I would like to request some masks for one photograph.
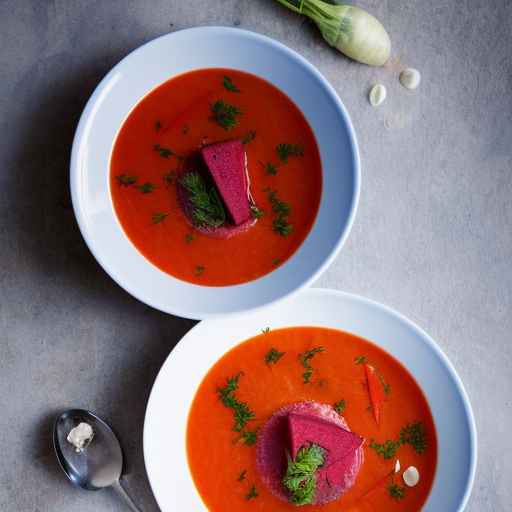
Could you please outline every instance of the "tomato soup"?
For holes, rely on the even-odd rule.
[[[319,152],[314,135],[302,113],[288,97],[270,83],[248,73],[225,69],[202,69],[178,76],[159,86],[139,102],[123,124],[115,142],[111,159],[110,186],[113,204],[122,228],[135,247],[153,264],[165,272],[185,281],[208,286],[223,286],[243,283],[259,278],[281,265],[298,249],[312,227],[319,206],[322,184],[322,172]],[[182,172],[190,170],[190,157],[208,145],[231,140],[242,140],[256,224],[230,238],[212,237],[195,228],[185,214],[178,198],[177,187]]]
[[[340,497],[324,505],[307,505],[307,511],[383,512],[412,512],[421,510],[432,488],[437,458],[437,439],[432,416],[424,394],[409,372],[395,359],[371,342],[341,331],[314,327],[297,327],[265,332],[238,345],[227,353],[213,366],[200,385],[191,407],[187,430],[187,450],[190,469],[196,486],[207,508],[212,512],[265,511],[291,511],[297,508],[293,503],[279,498],[267,485],[258,460],[259,446],[270,421],[293,404],[307,404],[318,404],[339,417],[337,421],[359,437],[361,454],[356,469],[357,475]],[[410,486],[404,482],[404,471],[411,467],[417,470],[419,481]]]

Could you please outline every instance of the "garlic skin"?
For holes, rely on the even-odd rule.
[[[405,484],[409,487],[413,487],[417,485],[419,483],[420,477],[419,472],[417,468],[413,466],[409,466],[404,472],[402,476]]]
[[[420,72],[416,69],[412,68],[406,68],[400,73],[399,78],[401,85],[410,90],[415,90],[419,85],[421,80],[421,76]]]
[[[378,106],[384,102],[387,96],[387,91],[385,86],[381,84],[377,84],[372,87],[369,93],[369,100],[370,104],[374,107]]]

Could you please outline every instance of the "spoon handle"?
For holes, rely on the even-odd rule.
[[[132,512],[141,512],[141,511],[135,504],[128,494],[122,486],[120,482],[121,481],[115,481],[112,486],[113,488],[116,492],[125,502],[129,507]]]

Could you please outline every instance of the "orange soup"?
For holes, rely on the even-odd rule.
[[[253,510],[274,512],[295,510],[297,506],[292,503],[296,490],[304,491],[304,481],[293,482],[283,479],[294,463],[289,445],[283,446],[288,463],[279,482],[284,499],[268,486],[259,458],[269,424],[286,409],[308,406],[329,409],[334,422],[343,425],[345,430],[335,426],[339,431],[358,439],[361,452],[353,477],[334,500],[321,505],[308,504],[306,510],[322,512],[412,512],[421,510],[432,488],[437,458],[437,442],[433,420],[426,398],[412,376],[398,361],[371,342],[338,330],[313,327],[297,327],[265,332],[238,345],[227,353],[213,366],[200,385],[190,410],[187,432],[187,450],[190,469],[196,486],[207,508],[213,512],[233,512]],[[418,482],[410,481],[411,470],[404,474],[411,466],[417,470]],[[314,492],[303,504],[316,503]],[[319,485],[319,476],[313,475],[313,484]],[[314,470],[320,471],[323,458]],[[275,457],[281,448],[274,448]]]
[[[312,227],[320,202],[322,179],[320,156],[314,135],[302,113],[288,97],[271,84],[251,74],[227,69],[204,69],[182,74],[158,87],[140,101],[123,124],[115,142],[111,159],[110,186],[115,211],[125,233],[138,250],[152,263],[162,270],[182,280],[209,286],[224,286],[248,282],[267,274],[283,263],[298,249]],[[177,187],[184,172],[194,170],[191,156],[216,143],[241,140],[245,154],[254,225],[229,238],[210,236],[187,219],[179,200]]]

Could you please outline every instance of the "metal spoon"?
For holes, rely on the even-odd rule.
[[[87,490],[97,490],[107,487],[112,487],[117,493],[123,499],[133,512],[141,512],[120,484],[120,480],[123,464],[123,455],[119,441],[110,427],[101,419],[91,412],[80,409],[72,409],[64,412],[56,419],[53,431],[53,442],[58,461],[65,474],[72,483]],[[94,436],[90,444],[81,452],[77,453],[72,445],[67,440],[68,433],[81,422],[89,423],[94,432]]]

